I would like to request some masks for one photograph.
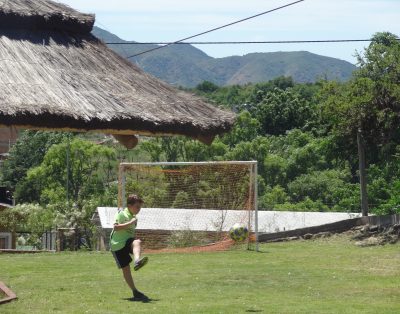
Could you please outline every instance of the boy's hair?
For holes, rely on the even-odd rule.
[[[130,194],[127,199],[127,205],[135,205],[137,203],[143,204],[144,202],[138,195],[134,194]]]

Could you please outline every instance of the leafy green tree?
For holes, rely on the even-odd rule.
[[[204,93],[211,93],[216,91],[220,88],[215,84],[213,83],[208,81],[204,81],[196,86],[196,90],[197,90]]]
[[[255,84],[248,98],[248,102],[253,106],[257,106],[257,104],[262,102],[265,97],[270,93],[277,89],[284,91],[295,86],[295,84],[292,77],[279,77],[268,82],[260,83]]]
[[[267,184],[271,186],[282,185],[286,185],[286,172],[288,167],[288,163],[286,159],[276,154],[270,154],[265,157],[264,162],[264,177]]]
[[[154,139],[150,139],[145,141],[141,144],[141,148],[150,155],[152,163],[153,162],[160,162],[162,159],[163,153],[163,149],[160,142],[162,140],[158,138]]]
[[[6,208],[1,211],[0,212],[0,229],[15,232],[19,229],[23,229],[20,227],[25,225],[28,218],[27,216],[27,212],[25,211],[19,211],[19,208],[15,207],[9,207],[11,208]]]
[[[53,146],[49,149],[40,165],[29,170],[26,178],[21,184],[17,186],[16,195],[17,202],[39,202],[44,205],[51,203],[64,202],[67,195],[71,203],[79,204],[87,197],[96,194],[100,195],[105,192],[106,185],[112,178],[107,177],[103,167],[104,161],[115,160],[115,151],[107,147],[101,146],[75,137],[69,144],[67,141]],[[70,150],[69,165],[67,169],[67,151]],[[67,183],[68,185],[68,194],[67,191]]]
[[[172,162],[179,161],[191,161],[220,160],[228,150],[228,146],[217,137],[211,145],[205,145],[198,141],[182,137],[166,137],[164,138],[152,139],[147,141],[142,144],[143,149],[150,155],[153,162],[166,161]]]
[[[370,145],[391,145],[392,140],[399,144],[400,136],[399,127],[400,121],[400,42],[398,37],[390,33],[377,33],[373,38],[372,42],[362,55],[358,55],[360,69],[356,74],[356,79],[354,83],[355,97],[355,102],[359,109],[361,117],[359,125],[365,134],[369,139]]]
[[[315,201],[311,200],[308,196],[303,201],[296,203],[290,203],[290,202],[282,204],[278,204],[275,206],[275,210],[284,211],[291,211],[310,212],[327,212],[331,209],[320,200]]]
[[[17,141],[10,151],[9,156],[5,161],[1,169],[2,179],[2,183],[11,188],[13,188],[25,177],[28,170],[33,167],[40,165],[46,153],[52,145],[57,144],[65,140],[68,135],[67,133],[57,132],[31,131],[23,131]]]
[[[40,238],[45,231],[51,230],[54,226],[55,213],[48,208],[43,207],[37,204],[20,204],[13,208],[7,208],[0,212],[0,229],[9,230],[15,232],[30,232],[28,238],[22,240],[24,244],[33,245],[40,249],[42,245]]]
[[[28,216],[26,226],[33,232],[44,225],[44,221],[48,222],[47,228],[54,226],[76,228],[82,231],[88,247],[92,246],[93,227],[90,220],[97,206],[108,206],[116,205],[117,191],[115,181],[116,173],[109,173],[109,165],[115,162],[116,158],[114,149],[89,142],[79,138],[75,138],[52,146],[45,155],[40,165],[29,170],[25,179],[18,183],[15,195],[18,202],[40,203],[42,208],[31,212]],[[67,158],[69,154],[69,167],[67,167]]]
[[[263,173],[264,169],[263,168],[263,162],[265,157],[268,153],[270,146],[270,140],[266,137],[262,137],[260,136],[251,141],[244,141],[239,143],[229,151],[225,154],[224,158],[227,160],[241,160],[246,161],[255,160],[259,162],[260,169],[260,173]]]
[[[330,208],[339,209],[340,205],[345,199],[355,201],[352,205],[345,201],[347,208],[340,208],[340,211],[359,211],[358,192],[358,186],[350,183],[351,176],[349,172],[337,170],[332,170],[316,171],[306,174],[300,176],[288,184],[288,193],[292,202],[295,203],[302,202],[308,199],[314,202],[320,202]]]
[[[313,107],[310,103],[301,98],[299,94],[290,89],[286,90],[281,90],[276,88],[271,92],[265,95],[261,102],[257,104],[254,110],[254,116],[260,121],[263,134],[267,134],[276,135],[285,134],[286,131],[298,128],[306,129],[308,126],[308,122],[313,116],[315,111]]]
[[[268,189],[267,189],[266,193],[264,193],[260,199],[259,207],[262,209],[269,210],[276,210],[276,206],[280,204],[285,204],[289,202],[289,198],[285,189],[278,185],[272,188]]]
[[[396,180],[392,184],[391,183],[390,190],[386,190],[386,185],[384,185],[385,194],[387,191],[388,193],[389,198],[380,204],[374,206],[374,213],[379,215],[393,214],[397,213],[398,215],[400,212],[400,180]],[[378,188],[382,189],[382,186]]]
[[[272,158],[279,159],[277,158],[285,159],[280,161],[281,165],[285,164],[282,170],[280,185],[286,183],[301,175],[313,170],[321,170],[329,168],[330,164],[326,159],[329,151],[330,142],[328,138],[316,138],[311,134],[297,129],[289,131],[285,136],[279,136],[269,137],[270,141],[270,153],[274,155]],[[282,181],[284,173],[286,180]],[[271,167],[275,167],[272,163]],[[269,166],[266,163],[265,166]]]
[[[238,114],[235,124],[233,128],[230,132],[223,136],[222,141],[231,147],[233,147],[238,143],[245,141],[250,141],[256,138],[260,134],[261,126],[260,122],[257,119],[253,118],[249,112],[245,110]]]
[[[212,144],[208,146],[198,141],[194,140],[185,140],[184,143],[182,153],[182,160],[187,161],[199,161],[218,160],[222,160],[228,149],[227,145],[223,142],[222,142],[220,138],[216,138]]]
[[[377,163],[381,158],[390,159],[396,146],[400,141],[400,132],[398,126],[400,122],[400,43],[397,36],[389,33],[377,33],[369,46],[363,53],[358,55],[359,69],[350,83],[344,86],[339,86],[332,83],[328,85],[326,101],[323,106],[323,112],[325,116],[325,121],[330,121],[329,127],[335,136],[337,141],[338,153],[350,157],[349,161],[353,163],[356,169],[357,157],[356,131],[361,128],[367,143],[367,163]]]

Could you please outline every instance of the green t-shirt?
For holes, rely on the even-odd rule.
[[[136,226],[133,224],[126,228],[118,231],[116,230],[112,230],[110,237],[110,243],[111,251],[117,251],[121,249],[125,246],[126,242],[129,238],[134,238],[135,234],[135,230]],[[128,207],[123,210],[118,212],[115,216],[115,224],[123,224],[131,220],[136,217],[129,211]]]

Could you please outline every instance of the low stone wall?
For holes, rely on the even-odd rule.
[[[259,242],[272,242],[281,239],[299,237],[303,237],[304,235],[324,233],[325,232],[335,233],[339,233],[347,231],[355,227],[367,225],[374,225],[382,227],[398,224],[400,223],[400,214],[394,214],[396,215],[376,216],[372,216],[349,219],[328,224],[317,226],[298,229],[287,231],[272,233],[259,234]]]

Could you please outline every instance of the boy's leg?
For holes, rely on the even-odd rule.
[[[132,241],[132,249],[134,257],[134,262],[138,262],[140,260],[141,252],[141,240],[139,239]]]
[[[133,294],[133,300],[141,301],[145,301],[148,300],[148,297],[136,289],[132,276],[131,272],[130,265],[127,266],[122,268],[124,278],[126,282],[131,289]]]
[[[137,239],[132,242],[132,250],[134,257],[134,270],[136,271],[138,270],[147,264],[148,260],[148,257],[145,257],[141,258],[141,240]]]
[[[131,272],[130,265],[127,266],[122,268],[123,275],[126,282],[133,292],[135,292],[137,290],[134,283]]]

